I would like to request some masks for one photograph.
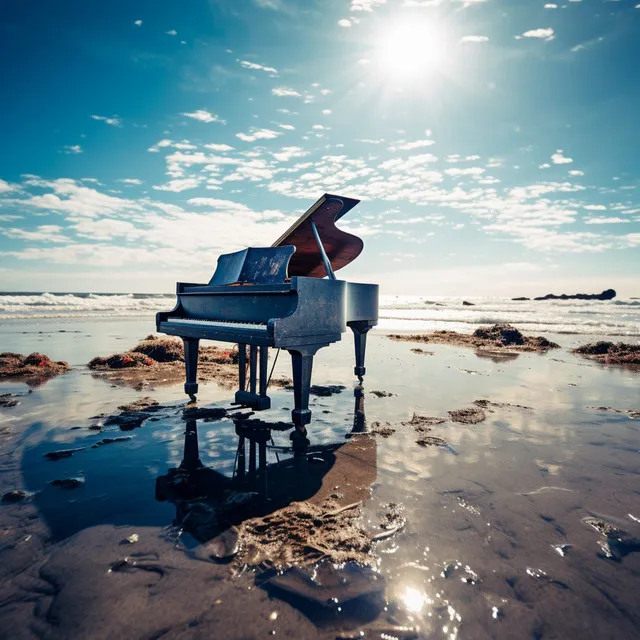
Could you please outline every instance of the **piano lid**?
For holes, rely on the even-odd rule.
[[[325,194],[288,230],[272,246],[292,245],[296,247],[296,251],[291,258],[288,268],[288,276],[305,276],[322,278],[327,275],[312,228],[311,219],[315,224],[325,250],[334,272],[353,261],[361,252],[364,245],[361,239],[337,228],[334,223],[343,216],[361,201],[331,194]]]

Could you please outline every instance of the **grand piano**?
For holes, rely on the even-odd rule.
[[[359,200],[325,193],[291,228],[270,247],[250,248],[219,256],[216,271],[208,284],[177,283],[177,304],[173,310],[156,314],[157,332],[182,337],[184,344],[186,375],[185,392],[194,400],[198,390],[197,378],[198,346],[201,339],[238,343],[238,388],[234,402],[258,410],[271,408],[267,393],[268,347],[287,350],[291,354],[294,392],[294,408],[291,416],[298,435],[304,436],[311,417],[309,402],[313,357],[319,349],[339,340],[348,326],[353,332],[355,347],[355,374],[361,382],[365,372],[365,353],[367,332],[378,323],[378,285],[348,282],[336,279],[335,272],[353,261],[363,250],[363,240],[337,228],[335,223],[358,204]]]

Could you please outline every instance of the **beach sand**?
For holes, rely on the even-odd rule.
[[[33,388],[12,380],[0,384],[0,395],[13,394],[0,411],[0,494],[19,490],[0,506],[0,638],[255,638],[280,637],[303,638],[435,638],[634,638],[640,631],[637,583],[640,572],[640,502],[637,460],[640,448],[638,372],[606,366],[570,353],[578,344],[597,341],[598,336],[545,335],[562,347],[543,353],[485,353],[468,346],[428,343],[429,355],[412,351],[425,345],[371,333],[363,393],[354,385],[351,336],[317,354],[313,384],[345,386],[340,393],[312,396],[313,419],[308,435],[312,452],[303,463],[290,455],[288,432],[272,429],[273,446],[267,450],[269,503],[254,502],[251,490],[233,485],[238,439],[233,419],[203,410],[230,406],[230,388],[211,382],[202,383],[195,413],[189,413],[181,382],[129,388],[96,376],[84,366],[94,357],[126,351],[153,330],[148,320],[6,322],[0,330],[0,351],[39,352],[71,364],[72,370]],[[217,473],[202,472],[203,482],[218,488],[202,503],[216,506],[205,524],[224,534],[207,547],[186,531],[181,485],[169,496],[156,494],[170,470],[178,468],[195,427],[200,462]],[[337,574],[325,560],[313,584],[305,567],[280,575],[271,568],[275,552],[263,544],[264,518],[279,509],[280,552],[286,557],[286,535],[293,532],[291,557],[310,567],[325,543],[334,549],[370,565],[367,570],[348,565]],[[275,423],[289,420],[293,392],[278,387],[271,392],[272,409],[250,417]],[[121,407],[145,397],[158,403],[138,425],[122,430]],[[324,538],[324,517],[353,530],[351,547],[335,533]],[[296,511],[310,514],[312,525],[283,527]],[[281,353],[273,376],[290,377],[289,355]],[[239,536],[242,551],[222,562],[212,562],[211,554],[230,554]],[[46,455],[59,451],[71,452],[54,460]]]

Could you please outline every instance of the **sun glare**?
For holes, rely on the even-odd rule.
[[[380,35],[377,58],[378,68],[382,70],[384,74],[392,78],[402,80],[415,79],[437,71],[444,71],[447,64],[447,39],[439,24],[421,22],[406,22],[390,26],[385,32]]]

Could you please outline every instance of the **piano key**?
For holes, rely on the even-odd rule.
[[[217,320],[213,320],[178,318],[170,318],[163,324],[172,325],[201,326],[209,328],[213,328],[217,327],[242,330],[243,329],[248,329],[256,331],[262,331],[267,332],[267,323],[257,322],[241,322]]]

